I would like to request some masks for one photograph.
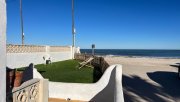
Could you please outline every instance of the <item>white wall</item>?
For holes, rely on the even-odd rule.
[[[41,64],[45,63],[45,59],[44,61],[43,56],[46,56],[48,53],[52,59],[52,62],[54,62],[66,60],[72,59],[71,52],[72,51],[67,51],[65,52],[48,52],[50,53],[45,52],[31,53],[7,53],[7,66],[10,68],[18,68],[27,66],[31,63],[37,64]]]
[[[71,52],[51,52],[49,53],[52,58],[52,62],[62,61],[65,60],[72,59]]]
[[[6,5],[5,0],[0,0],[0,102],[6,102]]]
[[[38,64],[44,63],[45,61],[43,60],[43,56],[47,53],[7,53],[7,66],[10,68],[17,68],[27,66],[31,63]]]

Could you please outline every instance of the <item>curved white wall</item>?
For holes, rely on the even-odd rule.
[[[49,97],[52,98],[68,99],[69,98],[72,100],[92,101],[99,102],[124,102],[123,92],[122,85],[122,66],[120,65],[111,65],[111,66],[107,68],[103,75],[98,82],[90,84],[78,83],[72,83],[54,82],[49,82]],[[33,72],[33,78],[43,78],[39,72],[34,67]]]
[[[73,100],[93,101],[100,102],[124,102],[122,86],[122,66],[120,65],[113,65],[108,68],[107,69],[99,81],[95,83],[91,84],[73,83],[69,83],[53,82],[49,82],[49,97],[54,98],[60,98],[65,99],[69,98]]]

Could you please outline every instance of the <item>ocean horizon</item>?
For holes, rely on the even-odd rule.
[[[150,57],[165,58],[180,58],[180,50],[178,49],[179,50],[169,49],[95,49],[95,55],[102,56],[119,56],[134,57]],[[92,49],[81,49],[81,53],[92,54]]]

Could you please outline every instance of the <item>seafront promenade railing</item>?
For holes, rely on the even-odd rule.
[[[33,45],[16,45],[8,44],[7,47],[7,53],[26,53],[41,52],[58,52],[71,51],[71,47],[69,46],[47,46]]]
[[[7,45],[7,53],[25,53],[38,52],[45,52],[46,50],[44,46],[40,46],[30,45]]]
[[[24,82],[21,86],[17,87],[16,87],[11,91],[13,92],[8,92],[7,95],[7,102],[48,102],[48,80],[44,79],[33,79],[31,80],[30,80],[26,82]]]
[[[92,62],[90,63],[94,66],[100,68],[101,72],[105,73],[103,72],[110,66],[105,60],[103,57],[93,56],[89,54],[75,54],[75,59],[83,61],[91,57],[93,57],[94,58]]]

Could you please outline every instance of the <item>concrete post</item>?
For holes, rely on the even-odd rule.
[[[51,52],[50,51],[50,46],[45,46],[46,52],[47,53]]]
[[[72,59],[74,59],[74,53],[75,47],[71,46],[73,47],[71,47]]]
[[[6,102],[6,4],[5,0],[0,0],[0,102]]]
[[[114,96],[115,102],[124,102],[124,98],[122,84],[122,65],[116,65],[116,69],[114,70],[116,70],[115,77],[115,98]]]

